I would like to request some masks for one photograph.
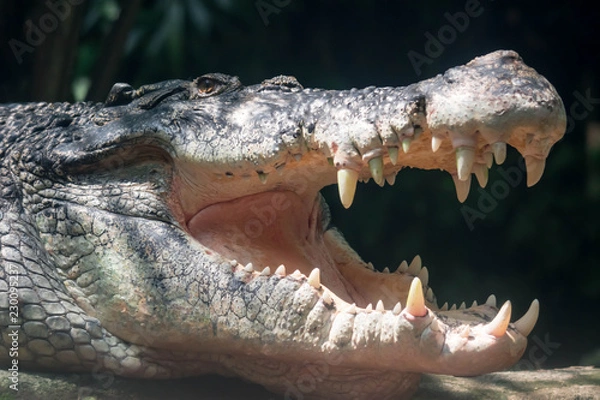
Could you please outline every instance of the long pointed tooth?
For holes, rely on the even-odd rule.
[[[269,268],[268,266],[264,268],[260,273],[261,276],[269,276],[271,272],[270,270],[270,266]]]
[[[500,165],[505,161],[506,157],[507,150],[506,147],[506,143],[502,142],[496,142],[491,145],[494,156],[496,163],[496,164]]]
[[[266,184],[268,176],[268,174],[263,172],[257,172],[259,179],[260,180],[262,184]]]
[[[493,294],[491,294],[487,299],[485,303],[485,304],[489,306],[496,307],[497,305],[496,296]]]
[[[374,180],[379,186],[383,186],[385,182],[383,175],[383,160],[382,156],[377,156],[379,157],[372,158],[368,163],[371,174]]]
[[[423,267],[419,273],[418,276],[419,278],[422,282],[424,286],[427,286],[429,281],[429,275],[428,271],[426,267]]]
[[[432,145],[432,150],[434,153],[437,152],[441,145],[443,139],[436,136],[432,136],[431,147]]]
[[[372,311],[373,309],[372,303],[369,303],[367,307],[364,309],[368,312]]]
[[[536,299],[534,299],[531,304],[527,312],[518,320],[514,324],[515,327],[522,335],[527,336],[531,333],[537,321],[539,314],[539,301]]]
[[[285,276],[286,274],[286,269],[284,265],[282,264],[276,269],[275,273],[276,275]]]
[[[381,312],[385,311],[385,309],[382,301],[381,299],[377,302],[376,306],[376,310]]]
[[[309,275],[307,279],[307,281],[310,285],[316,289],[319,289],[321,285],[320,280],[320,272],[319,268],[314,268]]]
[[[410,314],[415,317],[419,317],[423,316],[427,314],[427,310],[425,306],[425,302],[423,294],[421,282],[418,277],[415,277],[412,282],[407,297],[405,310]]]
[[[408,264],[406,260],[402,261],[398,268],[396,272],[405,273],[406,273],[409,267],[408,268]]]
[[[500,337],[504,335],[508,326],[510,322],[511,312],[511,303],[508,299],[503,305],[493,320],[487,324],[484,328],[484,332],[491,335],[496,337]]]
[[[485,164],[488,169],[492,167],[493,163],[493,155],[491,152],[487,152],[483,154],[483,159],[484,157]]]
[[[467,199],[469,192],[471,183],[471,179],[470,174],[466,181],[459,180],[457,176],[452,174],[452,178],[454,182],[456,190],[457,195],[457,199],[462,203]]]
[[[533,156],[524,156],[525,160],[527,172],[527,186],[530,187],[536,184],[541,178],[543,174],[545,168],[545,164],[546,160],[537,158]]]
[[[408,153],[410,146],[412,142],[412,139],[410,138],[404,138],[402,141],[402,148],[404,153]]]
[[[394,315],[399,315],[402,310],[402,307],[400,302],[397,302],[394,307],[392,311]]]
[[[346,310],[346,312],[352,314],[356,314],[357,312],[356,304],[354,303],[353,302]]]
[[[475,158],[475,149],[468,147],[460,147],[456,149],[456,154],[457,172],[459,180],[464,181],[470,176],[473,166]]]
[[[447,302],[446,301],[440,309],[442,311],[447,311],[449,307]]]
[[[342,205],[346,208],[350,207],[353,201],[356,189],[357,182],[358,178],[358,172],[354,171],[354,170],[342,168],[337,171],[337,175],[338,187],[339,194]]]
[[[396,173],[392,173],[385,177],[385,181],[389,184],[387,185],[393,186],[395,182],[396,178]]]
[[[244,268],[244,271],[247,272],[253,272],[254,268],[253,269],[253,265],[252,263],[248,263]]]
[[[411,262],[408,268],[407,273],[417,276],[421,270],[422,265],[422,261],[419,255],[416,255]]]
[[[485,165],[481,164],[475,164],[473,168],[473,171],[475,175],[480,186],[481,187],[483,188],[487,185],[489,176],[488,168]]]
[[[389,157],[392,164],[392,165],[396,165],[397,164],[398,156],[398,147],[389,147],[388,150]]]

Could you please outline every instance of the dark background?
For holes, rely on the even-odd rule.
[[[541,301],[541,316],[520,368],[600,364],[599,321],[600,280],[599,257],[600,153],[600,86],[598,75],[600,64],[600,16],[593,6],[564,1],[551,3],[490,0],[470,1],[349,1],[251,0],[102,1],[56,0],[49,2],[15,1],[0,1],[0,102],[103,100],[114,82],[128,82],[135,86],[172,78],[192,78],[210,71],[237,75],[248,85],[279,74],[295,75],[305,87],[346,88],[373,85],[401,86],[439,74],[448,68],[497,49],[513,49],[554,84],[563,99],[570,121],[568,132],[551,152],[542,181],[527,190],[524,179],[469,229],[449,175],[438,171],[401,170],[393,187],[378,188],[373,182],[359,187],[351,210],[341,209],[335,186],[323,190],[332,209],[334,222],[364,259],[383,269],[420,254],[431,272],[431,283],[440,302],[484,301],[491,292],[501,301],[512,299],[514,320],[524,313],[533,297]],[[463,11],[474,6],[481,14],[471,17],[462,32],[457,31],[418,69],[412,65],[407,53],[426,55],[427,32],[436,37],[440,29],[451,26],[447,17]],[[466,205],[476,210],[483,195],[474,182]],[[504,179],[494,166],[485,193]],[[29,22],[47,31],[36,37],[27,37]],[[517,164],[519,156],[512,148],[503,169]]]

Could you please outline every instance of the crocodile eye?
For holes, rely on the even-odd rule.
[[[200,78],[197,82],[197,84],[198,90],[200,94],[210,94],[214,91],[217,86],[217,81],[216,83],[213,79],[207,78]]]

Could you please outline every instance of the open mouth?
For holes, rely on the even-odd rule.
[[[433,330],[455,333],[466,341],[483,336],[491,340],[508,336],[510,340],[527,337],[537,321],[539,305],[535,299],[526,314],[511,324],[511,305],[509,300],[498,309],[494,295],[490,295],[486,302],[481,304],[439,305],[433,290],[429,285],[429,270],[422,265],[421,257],[417,256],[409,262],[403,260],[394,272],[387,269],[380,272],[366,262],[347,244],[338,230],[331,227],[328,207],[318,191],[320,187],[299,192],[276,177],[266,185],[254,177],[256,181],[250,193],[205,206],[185,220],[188,231],[199,243],[233,263],[236,272],[246,276],[247,281],[263,276],[275,275],[304,281],[312,286],[324,303],[332,305],[340,312],[355,313],[391,313],[411,321],[422,320],[423,324]],[[338,173],[341,201],[349,205],[353,200],[356,177]]]

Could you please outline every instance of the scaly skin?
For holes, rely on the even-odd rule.
[[[335,91],[302,88],[292,77],[279,77],[245,88],[236,78],[214,73],[192,81],[170,81],[134,90],[126,84],[115,85],[106,104],[16,104],[0,107],[0,361],[4,367],[11,363],[12,331],[18,331],[18,368],[66,371],[107,371],[128,377],[165,378],[211,373],[236,375],[287,395],[320,398],[394,398],[411,396],[422,373],[476,375],[509,367],[520,358],[537,317],[537,301],[523,318],[510,324],[510,302],[498,310],[493,297],[486,304],[449,311],[438,305],[419,257],[392,273],[371,270],[328,223],[328,210],[318,190],[339,180],[342,204],[350,207],[357,179],[391,180],[403,166],[447,170],[455,179],[459,200],[467,196],[471,172],[484,184],[493,153],[500,164],[508,142],[525,156],[529,186],[538,180],[551,147],[565,132],[564,106],[553,87],[511,51],[491,53],[434,78],[406,87]]]

